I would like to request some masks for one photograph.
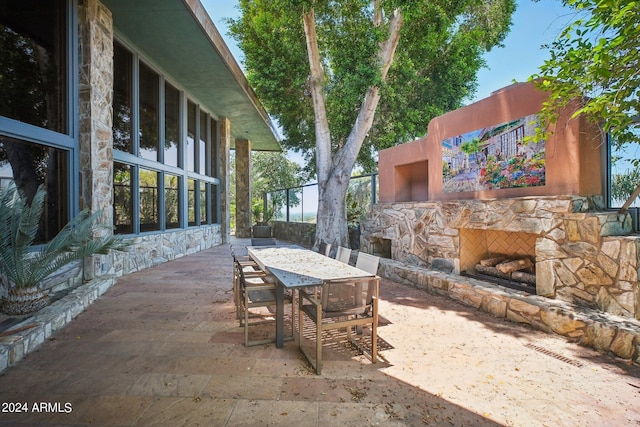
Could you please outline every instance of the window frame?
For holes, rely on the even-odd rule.
[[[80,212],[79,199],[80,180],[79,153],[79,96],[79,68],[78,43],[79,32],[78,25],[78,7],[77,0],[65,0],[62,5],[66,10],[65,22],[66,26],[65,59],[66,66],[65,77],[65,94],[63,99],[66,104],[66,133],[54,131],[4,116],[0,116],[0,134],[34,144],[66,151],[68,170],[66,177],[66,186],[69,190],[69,195],[66,201],[66,212],[68,212],[68,218],[61,218],[61,223],[66,223]]]
[[[213,127],[213,123],[218,123],[219,118],[202,107],[196,98],[187,93],[183,88],[169,77],[157,66],[143,56],[129,43],[116,33],[113,43],[118,43],[132,54],[133,100],[132,109],[135,113],[132,119],[133,132],[132,139],[133,148],[131,153],[113,149],[114,162],[126,164],[132,168],[133,194],[134,201],[133,212],[133,235],[160,233],[220,223],[214,221],[219,218],[220,180],[217,174],[217,152],[219,145],[219,129]],[[141,63],[159,75],[159,117],[158,130],[160,138],[157,161],[144,158],[139,155],[140,97],[139,64]],[[158,214],[160,226],[156,231],[140,231],[139,178],[140,169],[151,170],[159,173],[158,186],[159,195]],[[165,106],[165,89],[167,83],[179,92],[179,136],[178,167],[165,164],[165,150],[160,148],[164,146],[166,121]],[[195,105],[196,132],[194,140],[194,170],[199,164],[199,150],[201,127],[201,116],[205,116],[205,142],[205,171],[188,171],[187,143],[188,125],[188,106],[190,102]],[[167,174],[179,177],[178,202],[179,227],[167,228],[166,219],[165,190],[165,178]],[[188,180],[195,180],[195,188],[199,189],[200,183],[206,183],[206,221],[201,221],[200,191],[195,191],[195,224],[189,225],[189,216]]]

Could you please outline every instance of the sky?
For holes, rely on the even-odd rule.
[[[476,95],[465,102],[469,104],[490,96],[492,92],[509,85],[515,80],[519,82],[527,81],[528,77],[537,72],[539,67],[549,55],[541,46],[554,40],[560,31],[570,19],[570,10],[563,8],[560,0],[543,0],[536,2],[529,0],[517,0],[517,7],[510,32],[503,43],[504,47],[494,49],[485,55],[488,68],[482,69],[478,74],[478,87]],[[240,16],[236,0],[200,0],[204,6],[238,62],[242,67],[242,54],[233,41],[227,34],[228,30],[224,18],[234,18]]]

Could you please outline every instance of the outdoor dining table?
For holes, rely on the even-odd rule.
[[[343,279],[369,277],[375,277],[375,275],[316,252],[296,245],[283,245],[279,246],[251,246],[247,247],[249,256],[265,271],[277,279],[276,294],[276,347],[281,349],[284,345],[284,298],[285,290],[292,290],[309,286],[321,286],[325,281]]]

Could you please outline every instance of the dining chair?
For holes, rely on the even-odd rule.
[[[230,245],[230,249],[234,264],[233,287],[234,303],[236,307],[236,317],[239,321],[242,317],[240,298],[240,289],[239,285],[240,281],[239,271],[237,266],[240,265],[246,276],[259,276],[264,275],[264,273],[253,259],[247,255],[238,255],[234,247]]]
[[[376,275],[378,269],[380,257],[362,252],[359,252],[357,258],[355,267],[369,273]]]
[[[319,297],[304,289],[299,289],[298,310],[298,344],[301,351],[314,369],[319,376],[322,370],[323,331],[346,328],[348,340],[361,350],[374,364],[377,360],[378,293],[379,283],[379,277],[364,277],[366,278],[344,279],[327,281],[323,284]],[[304,319],[306,315],[314,323],[315,347],[315,356],[305,347],[304,330]],[[369,324],[371,335],[371,347],[369,348],[360,342],[362,338],[355,339],[353,328],[360,328]]]
[[[348,248],[342,247],[344,246],[339,246],[336,253],[336,260],[340,261],[346,264],[349,264],[351,254],[352,250]]]
[[[318,252],[326,256],[329,256],[331,249],[332,245],[321,241],[318,248]]]
[[[263,271],[254,273],[245,271],[240,263],[235,264],[236,273],[239,278],[239,292],[240,310],[242,314],[240,318],[240,326],[244,328],[244,343],[246,347],[275,342],[275,315],[265,308],[276,306],[276,284],[275,279]],[[260,339],[250,340],[249,328],[266,323],[272,323],[274,326],[274,333],[272,337]],[[291,334],[284,338],[290,340],[294,339],[294,328],[295,310],[291,294],[285,294],[285,303],[291,304]],[[258,308],[260,311],[251,310]],[[268,313],[263,313],[266,309]]]

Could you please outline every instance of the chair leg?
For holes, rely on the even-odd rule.
[[[322,313],[321,306],[317,305],[316,308],[316,320],[317,318],[316,325],[316,368],[315,370],[317,375],[321,375],[322,363]]]

